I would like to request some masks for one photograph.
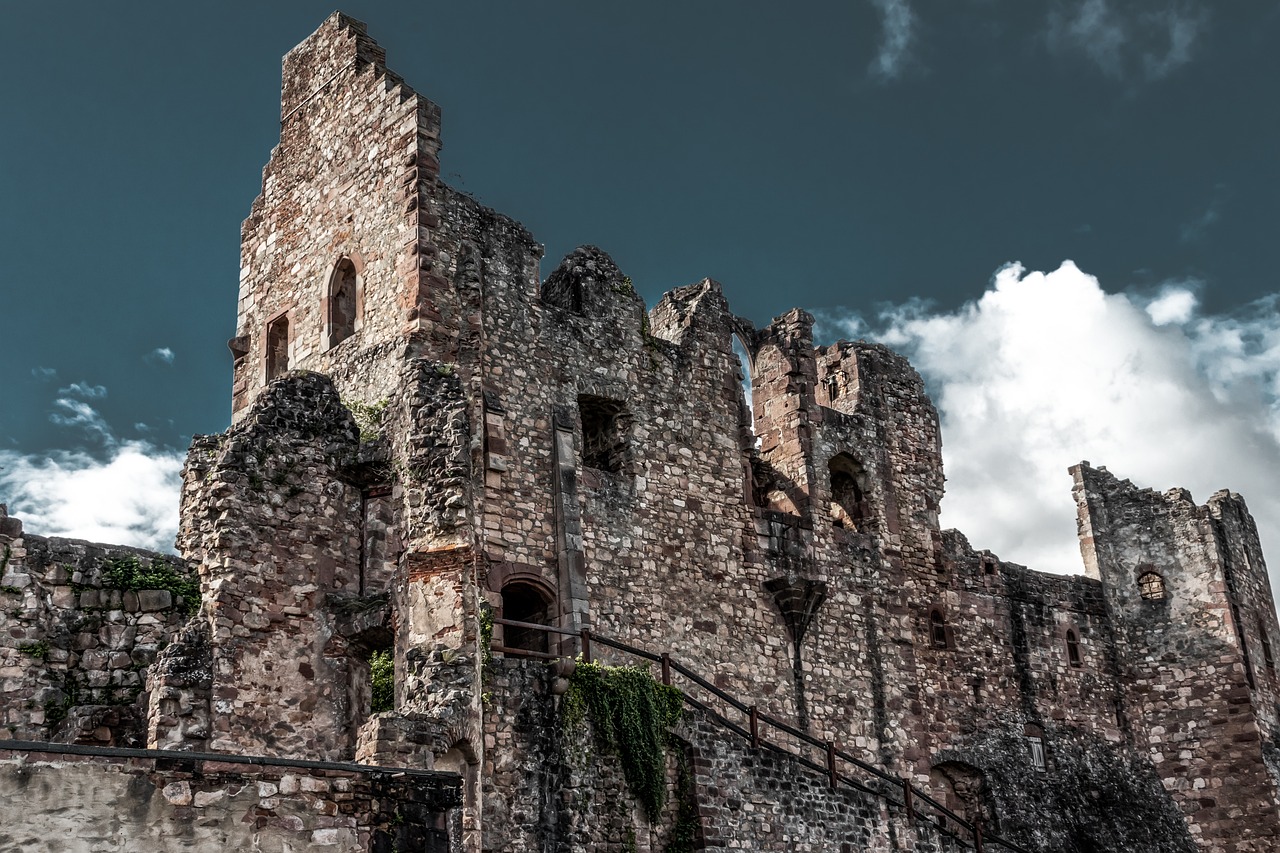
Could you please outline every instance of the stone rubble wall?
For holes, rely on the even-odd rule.
[[[142,565],[166,563],[180,575],[195,575],[178,557],[137,549],[25,534],[18,519],[10,518],[0,506],[0,695],[0,738],[131,746],[145,743],[146,670],[180,630],[199,601],[183,599],[170,590],[114,589],[104,575],[114,560],[136,560]]]
[[[272,384],[235,426],[215,442],[199,439],[184,478],[182,546],[201,574],[212,679],[212,726],[207,745],[211,750],[338,760],[351,759],[362,712],[354,706],[359,655],[336,629],[339,619],[333,603],[360,595],[361,493],[348,474],[359,458],[357,428],[328,379],[314,373],[296,372]]]

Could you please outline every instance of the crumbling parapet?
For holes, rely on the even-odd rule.
[[[23,533],[21,522],[0,511],[0,697],[0,737],[136,747],[143,744],[148,667],[198,604],[198,588],[191,571],[180,559],[146,550]]]
[[[1216,495],[1212,506],[1198,506],[1184,488],[1160,494],[1120,480],[1104,469],[1083,463],[1073,467],[1082,551],[1089,571],[1101,580],[1115,628],[1117,653],[1128,706],[1141,739],[1145,739],[1163,782],[1198,829],[1202,846],[1210,850],[1272,850],[1280,831],[1273,821],[1240,821],[1241,815],[1274,815],[1280,796],[1263,756],[1262,725],[1270,726],[1274,714],[1258,711],[1264,696],[1275,695],[1275,672],[1258,673],[1248,656],[1253,626],[1274,627],[1274,615],[1259,622],[1255,597],[1265,581],[1265,567],[1257,565],[1256,532],[1240,499]],[[1251,625],[1245,623],[1241,603],[1248,607]]]

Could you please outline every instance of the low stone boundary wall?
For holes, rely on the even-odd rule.
[[[447,853],[460,833],[461,784],[457,774],[272,758],[7,741],[0,743],[0,850],[40,850],[46,853],[167,853],[171,851],[261,851],[265,853],[311,850],[339,853]]]

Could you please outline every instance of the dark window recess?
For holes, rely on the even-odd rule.
[[[948,625],[942,611],[936,608],[930,611],[930,639],[932,647],[938,649],[948,649],[954,647],[954,637],[951,626]]]
[[[596,396],[582,395],[578,399],[583,438],[583,453],[582,462],[585,467],[608,472],[620,473],[626,471],[629,452],[628,439],[632,419],[624,404],[618,401]]]
[[[1265,665],[1268,671],[1273,675],[1276,671],[1274,655],[1273,649],[1267,632],[1264,626],[1260,620],[1258,626],[1263,652]]]
[[[542,592],[532,584],[516,581],[503,586],[501,617],[506,619],[548,626],[550,619],[550,603]],[[548,633],[540,630],[503,625],[504,646],[508,648],[539,652],[548,652]]]
[[[1163,600],[1166,596],[1165,582],[1162,576],[1155,572],[1147,572],[1138,577],[1138,582],[1140,593],[1143,599],[1152,601]]]
[[[864,467],[851,454],[841,453],[832,458],[829,465],[831,488],[831,498],[830,511],[834,527],[866,532],[872,517],[868,495],[868,477]]]
[[[1027,748],[1032,759],[1032,770],[1042,773],[1048,770],[1048,762],[1044,760],[1044,735],[1038,726],[1027,726]]]
[[[1082,667],[1082,659],[1079,644],[1078,637],[1075,631],[1069,629],[1066,634],[1066,645],[1069,663],[1071,667],[1078,668]]]
[[[348,259],[343,259],[335,269],[331,280],[328,306],[329,310],[329,347],[334,346],[354,334],[357,309],[357,274],[353,263]]]
[[[289,370],[289,325],[287,316],[282,316],[269,323],[266,334],[266,378],[268,382],[277,378]]]

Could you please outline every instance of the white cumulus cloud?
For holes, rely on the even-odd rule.
[[[168,347],[160,347],[151,351],[144,359],[150,363],[158,363],[168,365],[173,364],[175,355],[172,349]]]
[[[48,536],[61,536],[172,552],[178,525],[178,505],[183,453],[158,449],[145,442],[129,441],[113,446],[105,458],[82,451],[60,451],[45,455],[27,455],[0,450],[0,501],[8,504],[11,515],[21,518],[27,532]]]
[[[1246,496],[1271,561],[1273,588],[1280,585],[1280,383],[1280,311],[1276,299],[1263,300],[1232,316],[1204,314],[1190,286],[1171,284],[1152,297],[1106,292],[1097,280],[1068,261],[1052,272],[1030,272],[1015,264],[998,271],[984,296],[953,311],[936,312],[918,304],[894,307],[870,323],[860,317],[824,318],[846,336],[877,337],[907,355],[925,378],[941,414],[948,491],[942,506],[943,523],[963,530],[974,544],[1035,568],[1057,572],[1081,572],[1068,466],[1084,459],[1157,491],[1183,485],[1202,503],[1214,491],[1227,487]]]
[[[107,389],[101,385],[92,385],[86,382],[77,382],[58,390],[59,394],[78,396],[87,399],[100,399],[107,397]]]

